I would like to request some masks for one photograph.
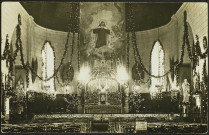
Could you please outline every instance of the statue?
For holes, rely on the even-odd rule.
[[[22,78],[20,78],[17,83],[16,85],[16,89],[18,94],[17,95],[22,98],[23,95],[24,97],[24,83]]]
[[[17,83],[16,85],[17,95],[16,93],[17,97],[16,96],[17,99],[16,100],[21,103],[24,103],[25,102],[24,99],[25,96],[24,83],[22,78],[20,78]],[[21,114],[22,113],[24,109],[23,104],[18,104],[17,109],[18,114]]]
[[[200,86],[199,87],[200,81],[200,76],[198,72],[194,71],[193,72],[194,76],[193,74],[193,87],[195,91],[199,90]]]
[[[189,95],[190,89],[190,85],[187,80],[188,79],[184,79],[184,81],[182,85],[183,93],[183,102],[189,102],[189,98],[190,94]]]

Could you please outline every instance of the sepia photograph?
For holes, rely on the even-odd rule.
[[[208,134],[208,2],[202,2],[85,2],[29,1],[10,2],[4,1],[1,5],[1,125],[1,133],[32,133],[36,134],[67,133],[129,133],[152,134]]]

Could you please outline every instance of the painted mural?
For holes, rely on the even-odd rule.
[[[122,3],[105,3],[99,2],[97,3],[81,3],[80,6],[81,11],[80,9],[81,20],[80,24],[81,36],[81,54],[84,61],[89,60],[93,60],[97,59],[101,60],[120,59],[124,57],[125,51],[125,5]]]

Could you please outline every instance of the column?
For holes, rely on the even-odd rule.
[[[8,122],[10,113],[10,105],[9,107],[10,104],[10,100],[9,102],[10,98],[6,98],[5,101],[5,121]]]

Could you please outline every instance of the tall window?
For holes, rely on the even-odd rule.
[[[52,48],[49,42],[47,41],[46,41],[43,47],[42,52],[42,75],[43,79],[46,79],[52,76],[54,72],[54,53]],[[54,78],[51,78],[51,79],[47,81],[43,81],[43,89],[47,91],[48,92],[54,92]]]
[[[159,41],[155,42],[153,49],[151,53],[151,73],[156,76],[162,76],[164,73],[164,51],[162,47],[162,46]],[[152,77],[151,80],[152,89],[154,90],[158,90],[162,88],[164,84],[164,77],[158,78]]]

